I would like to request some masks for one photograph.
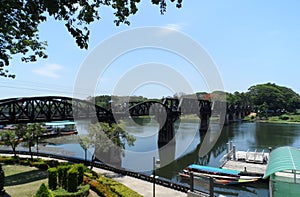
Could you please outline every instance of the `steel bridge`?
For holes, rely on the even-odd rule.
[[[161,123],[166,119],[171,119],[172,122],[176,121],[180,115],[191,114],[196,114],[201,120],[208,119],[212,114],[212,108],[219,113],[217,108],[221,108],[225,105],[226,110],[223,110],[224,116],[231,121],[242,118],[246,115],[250,113],[250,108],[242,106],[229,106],[224,102],[214,102],[212,106],[211,101],[185,98],[179,99],[169,98],[165,98],[160,101],[148,101],[137,103],[129,103],[130,107],[124,111],[111,111],[94,104],[88,101],[73,98],[57,96],[46,96],[42,97],[12,98],[0,100],[0,124],[14,124],[23,123],[44,122],[64,120],[85,119],[89,119],[93,118],[101,122],[116,122],[115,118],[120,117],[129,116],[133,117],[140,116],[147,116],[151,115],[155,116],[158,122]]]
[[[199,130],[202,134],[206,132],[209,126],[209,121],[212,114],[212,109],[223,108],[225,103],[214,103],[214,106],[209,100],[203,100],[188,98],[174,99],[176,98],[165,98],[160,101],[147,101],[139,103],[129,103],[129,108],[121,111],[108,110],[92,103],[88,101],[79,99],[59,96],[45,96],[41,97],[12,98],[0,100],[0,125],[24,123],[45,122],[69,120],[77,120],[88,119],[97,122],[117,123],[119,119],[126,117],[149,116],[154,116],[160,126],[158,142],[167,143],[174,138],[174,122],[183,114],[196,114],[200,119],[199,123],[200,125]],[[245,108],[237,106],[226,106],[227,110],[223,110],[224,115],[220,114],[220,117],[225,117],[225,122],[247,115],[250,111]]]
[[[60,121],[64,120],[85,119],[96,119],[101,122],[116,122],[111,112],[106,109],[83,100],[65,97],[55,96],[47,96],[45,97],[37,97],[15,98],[0,100],[0,124],[9,124],[28,123],[41,122]]]
[[[13,98],[0,100],[0,124],[12,124],[25,123],[44,122],[68,120],[81,119],[90,119],[96,117],[99,122],[116,122],[113,112],[85,100],[59,96],[44,96],[42,97],[35,97]],[[194,113],[200,116],[200,110],[202,114],[205,110],[210,114],[210,109],[203,110],[204,103],[208,101],[199,101],[200,105],[191,105],[191,102],[185,102],[179,103],[178,99],[171,99],[163,99],[162,102],[154,101],[147,101],[139,103],[134,103],[125,111],[118,111],[114,114],[121,114],[124,116],[129,116],[133,117],[154,115],[157,119],[159,121],[162,116],[167,115],[168,117],[172,117],[172,121],[174,121],[182,114],[189,114]],[[210,104],[206,105],[210,108]],[[186,105],[183,107],[183,103]]]

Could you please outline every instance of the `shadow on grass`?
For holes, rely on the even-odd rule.
[[[2,196],[0,197],[11,197],[8,193],[4,192],[6,193],[2,194]]]
[[[5,186],[13,186],[27,183],[40,180],[47,178],[48,173],[46,172],[48,171],[44,171],[36,169],[37,170],[33,170],[16,174],[8,176],[5,177]]]

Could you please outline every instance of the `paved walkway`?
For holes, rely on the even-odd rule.
[[[119,182],[137,192],[145,197],[152,197],[153,195],[153,183],[152,183],[135,178],[128,176],[121,175],[113,172],[97,168],[92,168],[95,172],[103,174],[103,175]],[[186,197],[187,195],[188,194],[178,191],[165,187],[156,184],[155,187],[155,191],[156,197],[164,197],[168,196],[177,197]]]

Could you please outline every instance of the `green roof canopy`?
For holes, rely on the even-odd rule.
[[[271,152],[270,157],[270,158],[265,174],[263,178],[267,178],[268,177],[272,174],[278,172],[288,170],[293,170],[300,171],[300,153],[299,149],[291,147],[286,147],[288,146],[284,147],[281,147],[276,149]]]

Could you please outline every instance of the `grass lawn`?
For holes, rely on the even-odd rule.
[[[5,173],[5,185],[4,189],[5,189],[7,194],[13,197],[15,196],[19,196],[30,197],[34,196],[36,192],[42,183],[47,183],[47,171],[40,170],[36,168],[32,167],[17,165],[3,165],[3,169]]]

